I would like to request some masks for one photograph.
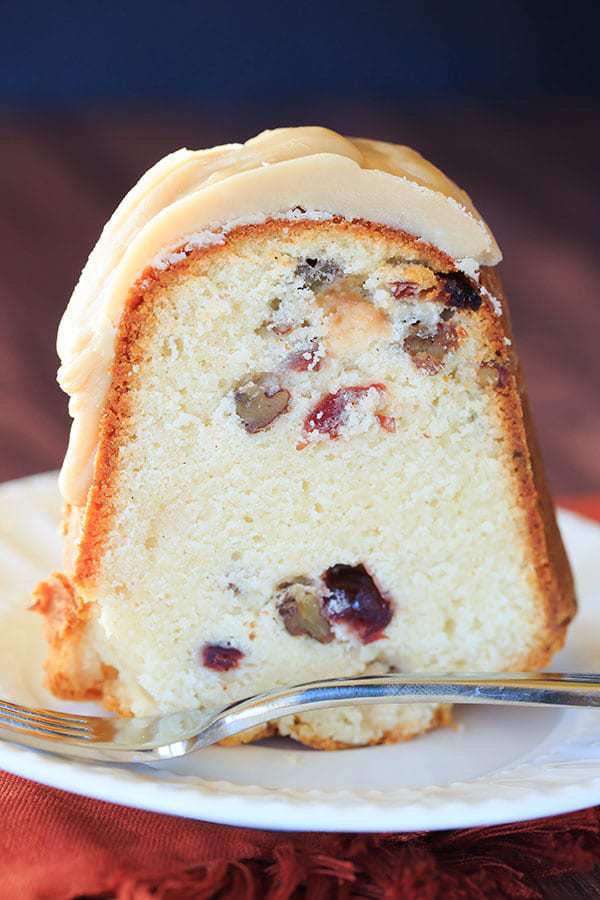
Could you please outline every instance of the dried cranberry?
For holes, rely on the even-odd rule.
[[[409,281],[396,281],[390,283],[392,294],[395,299],[403,299],[415,297],[419,291],[419,286],[417,283]]]
[[[321,576],[329,592],[324,599],[325,612],[330,621],[344,623],[353,629],[364,644],[370,643],[382,637],[384,630],[391,621],[393,613],[390,601],[381,594],[371,576],[363,565],[353,566],[341,564],[330,568]]]
[[[210,644],[205,644],[202,650],[202,661],[203,665],[216,671],[227,671],[238,667],[241,660],[245,654],[240,650],[234,647],[228,645]]]
[[[396,421],[395,417],[386,415],[381,413],[376,413],[376,417],[382,429],[390,433],[396,433]]]
[[[320,350],[320,346],[317,340],[312,340],[304,350],[296,352],[289,358],[288,367],[294,371],[318,371],[321,365],[322,359]]]
[[[443,277],[443,291],[445,295],[445,302],[448,306],[463,309],[467,309],[475,311],[479,310],[482,300],[478,292],[476,291],[467,277],[458,273],[453,273]]]
[[[305,419],[304,428],[307,433],[317,432],[329,435],[331,439],[338,438],[346,408],[364,397],[373,388],[381,392],[385,392],[385,384],[372,384],[365,386],[353,386],[342,388],[334,393],[325,395]]]

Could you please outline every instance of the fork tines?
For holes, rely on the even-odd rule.
[[[5,725],[45,737],[69,738],[77,740],[85,740],[93,737],[93,732],[88,721],[84,718],[66,713],[28,708],[2,700],[0,700],[0,726]]]

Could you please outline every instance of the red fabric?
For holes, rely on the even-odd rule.
[[[290,900],[301,897],[311,900],[348,900],[353,897],[411,900],[483,900],[502,897],[529,900],[543,897],[532,885],[541,877],[587,871],[600,861],[600,810],[596,808],[564,816],[513,825],[426,834],[362,835],[279,833],[212,825],[131,809],[76,796],[33,783],[6,773],[0,773],[0,900],[65,900],[80,897],[108,900],[202,900],[213,897],[222,900]],[[600,495],[567,504],[600,519]]]
[[[600,493],[591,493],[593,494],[567,496],[562,498],[560,502],[561,506],[581,514],[588,517],[600,520]]]

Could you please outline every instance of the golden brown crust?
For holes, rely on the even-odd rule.
[[[494,269],[484,268],[481,274],[481,283],[502,305],[502,317],[496,317],[486,307],[489,340],[500,358],[507,361],[508,378],[506,385],[498,390],[501,412],[509,442],[519,500],[526,514],[530,558],[535,569],[539,593],[544,602],[545,642],[516,664],[516,668],[527,671],[542,668],[556,651],[564,644],[567,626],[574,616],[577,608],[573,576],[557,525],[554,507],[547,485],[540,453],[535,434],[521,368],[516,351],[507,301],[498,272]]]
[[[219,746],[228,747],[237,746],[265,739],[277,734],[277,728],[275,723],[267,723],[267,724],[250,729],[239,734],[222,740],[218,742]]]
[[[403,742],[440,727],[451,726],[453,719],[451,706],[443,705],[436,709],[430,721],[425,727],[419,726],[417,727],[403,724],[383,733],[380,738],[370,741],[365,745],[359,746],[372,746],[392,744]],[[303,733],[298,732],[292,735],[295,740],[314,749],[324,751],[332,751],[350,749],[356,749],[358,745],[339,741],[329,738],[308,737]]]
[[[94,479],[89,492],[82,525],[82,534],[74,564],[73,581],[83,587],[96,573],[114,510],[113,501],[114,482],[116,475],[119,448],[126,439],[130,414],[129,389],[132,367],[135,361],[142,327],[148,310],[142,303],[143,295],[131,295],[119,331],[112,376],[112,383],[101,422],[100,435],[94,470]]]
[[[515,668],[540,668],[564,641],[566,626],[576,611],[573,583],[544,479],[514,346],[505,344],[505,337],[512,339],[506,302],[498,275],[494,269],[483,269],[481,284],[502,303],[503,315],[498,318],[489,304],[484,304],[479,311],[489,342],[499,359],[506,360],[509,373],[505,383],[497,390],[520,503],[526,514],[530,555],[544,612],[545,623],[537,645],[526,658],[515,661]],[[228,234],[224,243],[192,251],[187,258],[165,271],[147,270],[130,294],[119,329],[111,387],[102,419],[92,487],[89,492],[74,567],[73,580],[78,589],[91,585],[96,575],[113,514],[113,498],[119,448],[127,439],[131,416],[129,392],[134,365],[141,361],[146,343],[155,323],[154,299],[173,277],[178,277],[197,261],[229,250],[232,243],[252,235],[282,234],[280,221],[238,228]],[[359,237],[377,233],[393,242],[393,252],[400,254],[409,250],[411,255],[440,272],[456,270],[453,261],[438,249],[424,244],[406,233],[373,223],[333,220],[325,222],[296,222],[287,224],[290,233],[309,228],[350,230]],[[125,712],[112,694],[110,683],[116,675],[108,672],[103,701],[120,712]],[[71,629],[84,626],[86,612],[75,604],[71,612]],[[73,686],[55,666],[54,683],[62,695]],[[393,742],[414,736],[402,728],[389,732],[380,742]],[[336,741],[318,743],[319,749],[339,749]],[[234,744],[256,738],[232,738]],[[58,661],[57,645],[53,644],[53,654]],[[446,724],[440,711],[438,724]],[[101,692],[101,685],[91,688]]]
[[[35,602],[30,609],[45,615],[47,630],[47,639],[52,646],[56,646],[67,636],[81,626],[82,617],[80,613],[75,590],[70,580],[63,573],[55,572],[48,579],[39,583],[33,593]]]
[[[82,604],[69,578],[62,573],[57,572],[38,584],[33,593],[35,602],[31,608],[45,617],[45,631],[50,650],[45,666],[47,686],[56,695],[66,699],[97,699],[103,696],[106,682],[117,675],[116,670],[101,664],[95,674],[86,679],[80,674],[80,667],[77,660],[81,638],[88,620],[89,609]]]

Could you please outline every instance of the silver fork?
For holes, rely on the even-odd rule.
[[[393,674],[322,680],[267,692],[218,709],[193,709],[149,718],[125,718],[76,715],[45,709],[34,709],[0,700],[0,738],[64,756],[104,762],[141,763],[179,757],[280,717],[321,709],[363,704],[408,703],[415,702],[514,705],[523,706],[600,707],[600,674],[519,673],[515,674]]]

